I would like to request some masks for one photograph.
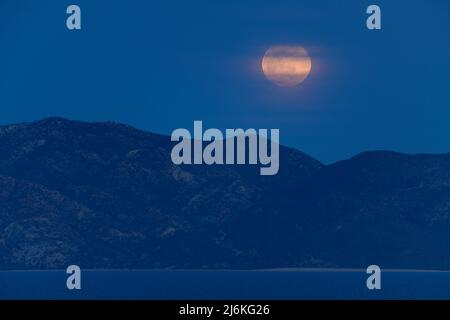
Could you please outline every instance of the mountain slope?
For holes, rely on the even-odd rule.
[[[169,137],[143,132],[122,124],[110,123],[84,123],[55,118],[34,122],[0,127],[0,268],[60,268],[74,263],[86,268],[261,268],[284,267],[364,267],[373,263],[392,268],[450,268],[450,155],[410,155],[381,151],[361,154],[351,159],[326,166],[299,151],[284,147],[280,147],[280,170],[277,176],[260,176],[258,166],[174,166],[169,158],[172,145]]]
[[[331,259],[339,265],[345,265],[355,267],[361,264],[377,263],[398,268],[450,268],[450,249],[448,245],[450,238],[450,154],[438,155],[408,155],[392,152],[378,151],[361,154],[351,159],[334,164],[323,169],[308,187],[309,211],[315,213],[313,225],[321,222],[323,235],[320,239],[316,239],[326,259]]]
[[[64,245],[79,252],[73,259],[82,259],[79,263],[91,267],[182,267],[275,266],[278,262],[269,251],[277,254],[278,247],[270,249],[271,243],[277,243],[277,232],[272,230],[272,221],[279,219],[268,208],[285,194],[286,187],[302,183],[323,166],[319,162],[298,151],[284,147],[280,149],[283,169],[272,179],[259,176],[259,168],[246,166],[174,166],[170,160],[171,143],[169,137],[142,132],[128,126],[112,123],[100,123],[92,124],[70,121],[58,118],[52,118],[32,123],[8,126],[0,128],[0,174],[58,192],[65,198],[86,208],[93,218],[89,220],[64,220],[64,228],[71,229]],[[10,244],[10,255],[15,255],[20,248],[15,248],[6,231],[12,222],[1,215],[0,220],[0,233]],[[3,265],[17,268],[35,266],[35,262],[22,261],[16,264],[7,256],[3,257]],[[12,205],[4,215],[13,216],[19,208]],[[54,267],[63,266],[69,259],[54,262]],[[32,219],[36,216],[31,211],[27,218]],[[24,206],[33,206],[34,198]],[[59,212],[42,212],[54,216]],[[55,229],[62,229],[60,225],[54,225]],[[15,203],[10,198],[3,200]],[[80,236],[77,230],[84,230]]]

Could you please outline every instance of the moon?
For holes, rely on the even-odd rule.
[[[266,51],[261,63],[262,70],[267,79],[282,87],[293,87],[299,85],[307,78],[311,71],[312,65],[311,59],[306,49],[300,46],[273,46]]]

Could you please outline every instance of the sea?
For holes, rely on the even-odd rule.
[[[173,300],[210,300],[214,299],[233,300],[308,300],[312,299],[339,300],[363,300],[434,299],[450,299],[450,271],[388,270],[381,273],[381,290],[368,290],[366,282],[369,275],[363,270],[332,270],[278,269],[274,270],[240,271],[222,270],[207,271],[203,270],[87,270],[81,272],[81,290],[68,290],[66,284],[68,276],[64,270],[42,271],[0,271],[0,299],[56,299],[61,300],[94,299]]]

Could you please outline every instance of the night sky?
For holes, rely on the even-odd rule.
[[[300,1],[201,1],[75,0],[71,2],[48,0],[0,0],[0,124],[6,124],[36,120],[50,116],[59,116],[75,120],[123,122],[148,131],[167,134],[180,127],[192,130],[193,120],[203,120],[204,127],[229,128],[280,128],[280,143],[297,148],[326,163],[347,158],[364,151],[383,149],[412,153],[450,153],[450,4],[449,0],[329,1],[320,0]],[[286,88],[277,86],[265,78],[259,65],[266,50],[273,45],[300,45],[307,49],[312,59],[312,73],[300,86]],[[71,4],[80,5],[82,12],[82,31],[69,31],[66,27],[66,7]],[[375,3],[382,8],[382,31],[371,31],[366,28],[366,7]]]

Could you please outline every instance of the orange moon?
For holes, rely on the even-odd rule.
[[[273,46],[267,50],[262,60],[261,66],[264,74],[271,81],[280,86],[287,87],[291,87],[299,85],[307,78],[311,71],[312,65],[311,59],[306,49],[300,46]]]

